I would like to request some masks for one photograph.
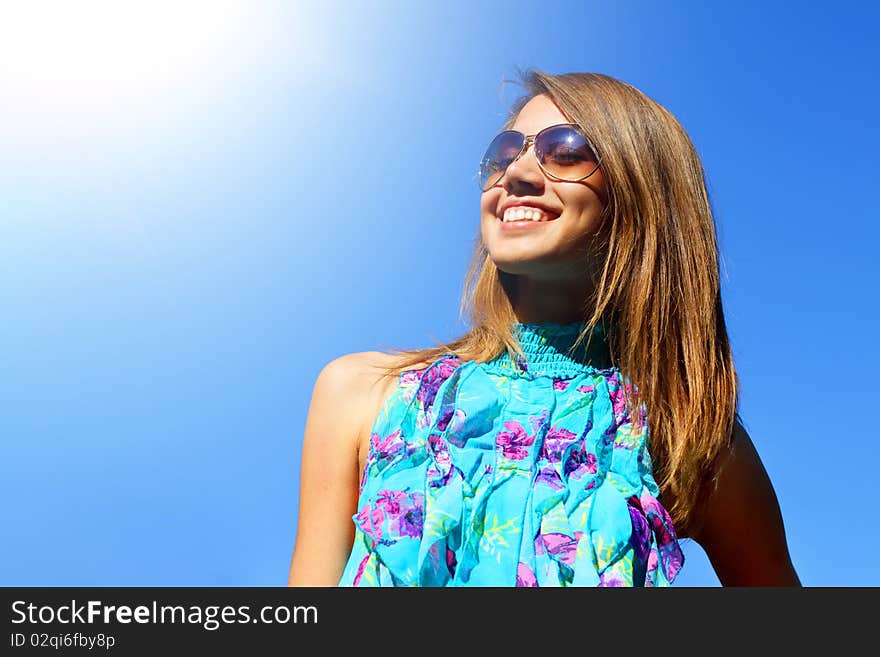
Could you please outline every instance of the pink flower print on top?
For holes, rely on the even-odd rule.
[[[508,421],[503,424],[509,430],[500,432],[496,436],[495,445],[501,447],[504,457],[514,460],[523,460],[528,454],[528,447],[534,443],[535,435],[529,436],[521,424],[517,421]]]
[[[572,450],[564,465],[563,472],[568,477],[578,478],[587,473],[594,474],[597,472],[597,462],[596,455],[590,452],[587,452],[585,444],[582,442]]]
[[[537,555],[547,553],[556,560],[568,566],[572,566],[575,561],[578,543],[583,535],[582,531],[575,531],[573,537],[567,534],[554,532],[537,535],[535,542],[535,550]]]
[[[577,439],[577,434],[563,428],[551,427],[545,437],[542,448],[540,457],[546,459],[551,463],[559,463],[563,453],[567,447]]]
[[[411,402],[418,388],[418,383],[425,368],[420,368],[418,369],[406,370],[400,375],[399,384],[402,390],[403,401],[408,404]]]
[[[570,380],[558,377],[553,377],[553,386],[554,390],[560,391],[564,391],[569,387]]]
[[[444,431],[450,423],[456,410],[454,405],[455,401],[454,397],[446,400],[443,404],[440,409],[439,415],[436,426],[439,431]]]
[[[383,537],[382,526],[385,516],[383,509],[375,506],[365,505],[358,513],[356,517],[357,523],[365,534],[377,541],[382,541]]]
[[[609,394],[612,402],[615,419],[618,424],[625,423],[630,419],[626,410],[626,396],[628,393],[631,398],[634,397],[634,387],[628,382],[621,383],[619,379],[619,374],[616,372],[607,378],[609,385]]]
[[[447,567],[451,577],[455,575],[457,563],[455,552],[447,545],[446,550],[446,561]]]
[[[426,443],[430,454],[433,454],[433,463],[428,467],[427,471],[428,485],[432,487],[444,486],[448,483],[453,470],[451,458],[446,441],[438,434],[429,435]]]
[[[619,373],[617,370],[613,370],[613,371],[606,375],[605,378],[609,389],[616,389],[619,385]]]
[[[649,554],[651,546],[652,538],[651,530],[637,494],[627,498],[629,512],[631,517],[632,527],[632,533],[630,539],[630,543],[633,548],[633,557],[636,564],[647,564]]]
[[[684,555],[678,542],[673,523],[671,518],[666,510],[660,503],[647,489],[643,489],[639,500],[643,511],[654,533],[657,543],[656,549],[659,553],[660,565],[668,581],[672,581],[684,564]]]
[[[519,562],[517,570],[516,587],[538,587],[537,579],[533,571],[524,562]]]
[[[379,492],[374,507],[385,510],[389,516],[393,516],[399,514],[401,509],[401,505],[405,502],[406,495],[406,491],[395,491],[384,489]]]
[[[600,581],[598,585],[600,587],[627,587],[629,585],[625,578],[616,572],[606,570],[599,574]]]
[[[374,432],[371,436],[371,444],[372,448],[380,460],[390,458],[402,450],[405,444],[401,429],[399,429],[383,438],[378,434]]]
[[[397,532],[400,537],[407,537],[420,538],[422,535],[424,520],[424,494],[417,491],[412,493],[397,518],[393,519]]]
[[[559,490],[565,487],[559,474],[551,464],[541,469],[535,479],[536,483],[540,482],[546,484],[555,490]]]
[[[385,543],[392,543],[398,538],[407,536],[420,537],[422,532],[424,517],[424,494],[418,491],[408,494],[404,491],[383,489],[378,493],[373,512],[383,514],[388,519],[390,536],[384,540],[380,535],[375,537]]]
[[[361,561],[358,566],[357,572],[353,582],[353,586],[358,586],[359,583],[363,574],[364,567],[372,555],[368,553]]]
[[[399,429],[384,437],[377,433],[372,433],[370,439],[370,453],[364,465],[360,480],[359,491],[362,492],[366,483],[368,472],[371,468],[374,462],[381,464],[384,461],[392,459],[403,451],[407,442],[403,439],[401,430]]]
[[[451,464],[451,459],[446,442],[439,434],[432,434],[428,436],[427,444],[434,456],[435,462],[442,472],[448,471]]]
[[[647,566],[645,587],[654,587],[653,579],[658,567],[658,555],[656,547],[652,547],[650,551]]]
[[[454,357],[447,357],[438,361],[423,374],[422,383],[417,396],[424,409],[429,409],[433,404],[437,393],[440,387],[454,372],[461,363]]]

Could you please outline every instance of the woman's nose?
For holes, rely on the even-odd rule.
[[[532,144],[527,144],[525,150],[519,154],[518,158],[509,165],[505,173],[505,177],[507,185],[513,185],[522,183],[537,186],[541,184],[544,179],[543,173],[537,161]]]

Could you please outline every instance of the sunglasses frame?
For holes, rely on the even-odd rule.
[[[477,183],[483,193],[487,191],[502,181],[510,165],[517,161],[528,150],[529,146],[534,144],[539,135],[548,130],[561,127],[570,127],[583,138],[596,158],[596,166],[590,173],[580,178],[572,180],[559,177],[547,170],[536,155],[536,161],[544,174],[551,179],[563,182],[580,182],[593,175],[601,166],[601,158],[587,137],[582,133],[577,125],[572,123],[562,123],[549,126],[532,135],[528,135],[516,130],[504,130],[500,132],[490,141],[490,145],[503,134],[510,132],[515,133],[523,137],[523,143],[517,155],[507,164],[498,180],[484,189],[480,183],[482,167],[477,171]],[[485,157],[485,152],[481,162]]]

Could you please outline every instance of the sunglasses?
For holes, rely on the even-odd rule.
[[[546,175],[557,180],[573,182],[583,180],[591,175],[599,168],[600,160],[586,138],[578,130],[576,125],[567,123],[549,126],[534,135],[526,135],[516,130],[507,130],[498,134],[489,145],[480,163],[479,176],[480,189],[484,192],[499,182],[503,177],[508,167],[526,151],[530,142],[534,144],[534,153],[540,167]]]

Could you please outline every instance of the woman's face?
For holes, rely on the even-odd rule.
[[[558,181],[547,177],[539,166],[531,144],[527,151],[508,167],[500,181],[481,195],[481,233],[483,242],[496,266],[507,273],[525,275],[537,281],[564,283],[582,281],[589,266],[586,249],[602,226],[601,214],[607,199],[606,184],[601,167],[584,180],[577,182]],[[545,127],[569,121],[546,95],[533,97],[522,109],[511,129],[533,136]],[[504,205],[509,202],[527,204],[533,202],[556,213],[558,217],[545,222],[530,222],[526,225],[503,226]]]

